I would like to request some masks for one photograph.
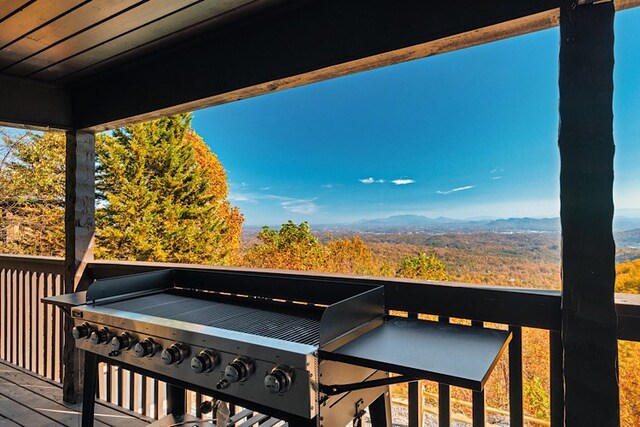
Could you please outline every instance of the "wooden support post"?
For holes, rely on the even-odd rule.
[[[613,95],[614,5],[611,1],[595,4],[576,4],[579,2],[564,1],[561,8],[560,88],[560,119],[559,146],[561,158],[560,186],[562,237],[562,339],[564,358],[565,425],[570,427],[587,426],[619,426],[619,402],[616,329],[617,323],[614,301],[615,259],[615,247],[612,232],[613,206],[613,159],[614,155],[612,99]]]
[[[88,262],[93,261],[93,256],[95,225],[95,136],[92,132],[66,132],[66,190],[65,213],[65,254],[64,289],[65,293],[76,291],[81,284],[84,270]],[[75,350],[75,344],[71,334],[72,322],[70,318],[66,317],[65,322],[65,342],[63,354],[64,375],[63,380],[63,398],[65,402],[78,403],[82,396],[81,386],[82,382],[83,362],[80,352]]]

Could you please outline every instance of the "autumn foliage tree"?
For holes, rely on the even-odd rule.
[[[230,264],[234,262],[240,239],[240,231],[243,219],[237,208],[231,207],[227,199],[226,174],[219,161],[202,140],[190,127],[191,114],[184,114],[134,125],[98,136],[96,143],[97,161],[97,193],[99,201],[97,212],[96,255],[102,258],[209,264]]]
[[[397,271],[397,276],[400,277],[416,279],[441,280],[448,280],[449,277],[446,270],[444,263],[434,254],[427,255],[426,253],[422,252],[414,256],[408,256],[403,259],[399,268]]]
[[[344,238],[329,238],[324,244],[312,232],[308,222],[297,224],[290,220],[278,230],[265,226],[257,236],[259,242],[251,247],[246,253],[243,259],[244,265],[254,267],[326,272],[356,275],[383,276],[394,276],[402,272],[414,278],[422,278],[436,280],[446,280],[446,271],[443,263],[434,255],[428,256],[425,261],[420,257],[407,257],[406,266],[395,269],[386,262],[375,255],[361,237],[355,236]]]
[[[244,265],[261,268],[270,268],[308,271],[313,270],[318,271],[322,270],[324,263],[323,246],[312,232],[308,222],[297,224],[290,220],[277,231],[265,225],[257,236],[260,243],[255,245],[248,250],[243,259]]]
[[[0,129],[0,213],[0,252],[36,255],[60,256],[64,254],[64,220],[65,138],[64,134],[51,132],[43,133],[12,131],[5,129]]]

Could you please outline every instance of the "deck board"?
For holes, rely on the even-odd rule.
[[[69,405],[62,402],[62,390],[60,385],[37,376],[0,360],[0,427],[20,425],[24,426],[41,425],[79,426],[81,418],[81,405]],[[126,410],[98,401],[96,405],[96,420],[95,425],[101,427],[131,427],[146,426],[150,420]]]

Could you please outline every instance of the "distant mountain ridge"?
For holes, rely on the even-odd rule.
[[[406,234],[423,233],[427,234],[468,233],[540,233],[559,234],[561,230],[559,217],[545,218],[532,218],[528,217],[491,219],[473,219],[465,220],[440,217],[432,218],[420,215],[405,214],[373,219],[363,219],[352,223],[334,224],[312,224],[313,230],[317,232],[334,233],[349,233]],[[614,230],[617,243],[622,247],[640,248],[640,217],[615,217],[614,222]],[[244,226],[245,231],[254,236],[262,228],[255,226]]]
[[[437,232],[465,232],[482,231],[505,232],[560,232],[560,218],[515,218],[472,220],[461,220],[443,217],[431,218],[419,215],[396,215],[384,218],[361,220],[345,226],[358,231],[382,232],[386,230],[392,232],[408,231]]]
[[[443,216],[432,218],[420,215],[403,214],[381,218],[363,219],[349,224],[338,224],[314,225],[314,229],[322,231],[332,230],[337,231],[347,231],[385,233],[419,232],[432,233],[450,233],[495,232],[499,233],[520,232],[527,233],[560,233],[560,217],[541,218],[521,217],[490,219],[473,219],[465,220],[448,218]],[[614,229],[617,234],[631,230],[640,229],[640,218],[630,217],[615,217],[614,222]]]

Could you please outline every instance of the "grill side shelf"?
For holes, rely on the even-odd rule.
[[[511,334],[506,331],[396,317],[391,317],[384,324],[331,351],[321,350],[319,355],[322,359],[338,361],[364,367],[383,370],[409,377],[430,380],[479,391],[483,389],[488,378],[511,339]]]

